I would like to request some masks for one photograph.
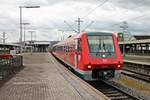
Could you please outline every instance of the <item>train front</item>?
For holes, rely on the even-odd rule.
[[[88,72],[89,73],[85,75],[84,79],[89,80],[101,79],[108,78],[106,79],[111,78],[115,76],[115,71],[118,70],[122,69],[123,65],[123,59],[119,48],[117,39],[115,35],[111,33],[94,32],[88,33],[87,32],[85,37],[87,41],[88,42],[82,45],[87,45],[87,49],[85,46],[83,50],[84,61],[83,59],[84,65],[84,70]]]

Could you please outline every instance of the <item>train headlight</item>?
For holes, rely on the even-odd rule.
[[[120,66],[122,65],[117,65],[118,68],[122,67]]]
[[[90,65],[87,66],[89,69],[93,67]]]

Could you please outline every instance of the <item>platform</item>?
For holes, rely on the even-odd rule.
[[[30,55],[31,54],[25,54],[24,57],[24,61],[25,67],[22,71],[17,74],[0,88],[0,100],[108,100],[108,98],[100,92],[92,87],[88,84],[73,74],[64,67],[54,59],[54,57],[48,53],[41,53],[37,54],[38,53]]]
[[[125,62],[129,62],[143,65],[150,65],[150,57],[148,56],[144,56],[130,55],[125,55],[125,57],[123,57]]]

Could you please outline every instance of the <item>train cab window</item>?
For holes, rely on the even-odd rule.
[[[115,51],[114,46],[113,37],[109,35],[110,36],[88,36],[88,41],[90,52],[91,55],[95,57],[107,58],[112,57],[115,55]]]

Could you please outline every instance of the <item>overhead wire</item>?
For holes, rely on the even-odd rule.
[[[134,19],[136,20],[140,18],[142,18],[147,16],[144,16],[145,14],[131,18],[130,18],[126,20],[134,20]],[[143,7],[143,5],[145,5],[145,2],[142,3],[136,7],[132,8],[132,10],[138,9],[137,8],[140,8]],[[122,23],[122,21],[112,25],[112,26],[120,25]],[[126,11],[124,12],[123,12],[123,15],[125,15],[125,13],[128,13],[129,10]],[[149,14],[149,13],[148,13]],[[146,14],[147,15],[147,14]],[[149,16],[149,15],[148,16]]]
[[[84,31],[95,22],[93,21],[92,21],[81,31]]]
[[[102,6],[110,0],[107,0],[103,1],[103,2],[99,4],[94,8],[85,15],[82,17],[80,18],[83,19],[88,16],[92,13],[98,8]]]
[[[133,21],[140,19],[144,17],[150,16],[150,14],[149,16],[150,12],[146,14],[145,14],[131,18],[130,18],[124,21],[131,20],[135,20]],[[124,20],[115,24],[111,25],[112,26],[120,25]]]
[[[105,0],[99,4],[94,8],[85,15],[82,17],[80,18],[82,19],[86,18],[88,16],[92,13],[98,8],[102,6],[110,0]],[[94,21],[93,20],[90,24],[86,25],[86,26],[82,31],[87,29],[90,25],[92,25]]]

